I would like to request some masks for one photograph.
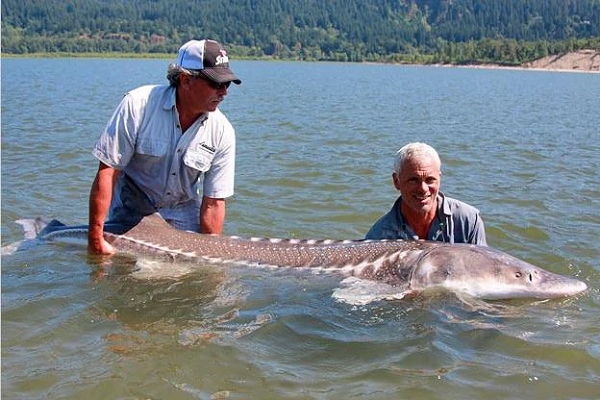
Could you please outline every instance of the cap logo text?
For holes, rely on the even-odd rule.
[[[221,55],[217,56],[215,65],[227,64],[228,62],[228,57],[225,50],[220,50]]]

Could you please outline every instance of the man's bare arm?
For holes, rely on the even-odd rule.
[[[112,199],[114,187],[120,172],[120,171],[105,164],[100,162],[97,174],[91,188],[89,200],[89,219],[88,242],[88,250],[90,253],[107,255],[114,253],[114,248],[104,240],[103,232],[104,226],[104,222],[107,217]]]
[[[225,204],[225,199],[217,199],[203,196],[200,214],[200,223],[201,233],[210,234],[222,234],[225,218],[225,213],[226,209]]]

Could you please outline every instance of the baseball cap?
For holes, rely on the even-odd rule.
[[[211,40],[203,39],[205,40],[191,40],[182,45],[178,54],[176,65],[189,70],[199,70],[204,75],[210,79],[218,83],[233,82],[239,85],[241,81],[233,72],[229,67],[229,60],[226,52],[218,42]]]

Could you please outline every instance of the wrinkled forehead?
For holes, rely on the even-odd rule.
[[[439,177],[441,172],[439,163],[435,159],[428,157],[418,157],[412,158],[406,160],[402,163],[400,171],[405,176],[424,176]]]

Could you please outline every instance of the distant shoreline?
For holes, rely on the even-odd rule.
[[[495,64],[417,64],[386,62],[362,62],[368,64],[408,65],[452,68],[493,69],[516,70],[544,71],[561,72],[594,73],[600,73],[600,51],[594,50],[580,50],[567,53],[549,56],[521,65],[511,66]],[[113,58],[122,59],[172,59],[175,55],[163,53],[115,53],[41,53],[19,54],[2,54],[2,58],[86,58],[109,59]],[[253,58],[243,57],[236,58],[236,60],[265,61],[280,61],[303,62],[295,60],[275,59],[268,57]],[[328,61],[315,61],[318,62],[330,62]]]
[[[475,64],[452,64],[448,63],[426,64],[399,64],[402,65],[429,66],[433,67],[448,68],[494,69],[534,71],[559,72],[593,73],[600,73],[600,51],[594,50],[580,50],[567,53],[549,56],[519,65],[504,65],[489,63]]]
[[[600,73],[600,70],[584,70],[572,68],[571,69],[563,68],[539,67],[517,66],[508,66],[489,64],[466,64],[462,65],[454,64],[429,64],[429,66],[438,67],[458,68],[481,69],[515,70],[530,71],[556,72],[569,73],[583,73],[596,74]]]

